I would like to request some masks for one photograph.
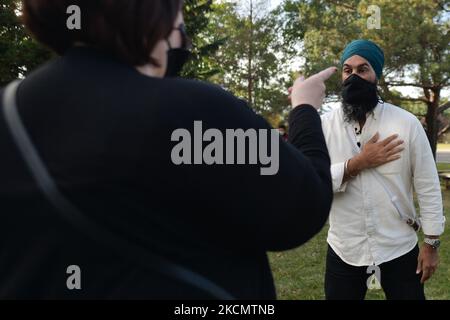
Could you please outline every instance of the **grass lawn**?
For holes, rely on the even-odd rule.
[[[438,171],[450,171],[450,164],[444,163],[438,163],[437,165]]]
[[[297,300],[324,299],[324,280],[326,249],[327,249],[326,236],[328,226],[324,226],[326,227],[315,237],[306,244],[295,250],[279,253],[273,253],[269,254],[279,299],[285,300],[289,300],[293,299]],[[441,260],[439,269],[433,277],[426,284],[426,293],[427,299],[450,299],[450,218],[447,219],[446,233],[441,237],[442,245],[440,249],[440,256]],[[443,191],[445,214],[449,218],[450,204],[450,191]],[[385,298],[383,291],[368,291],[366,299],[376,300]]]

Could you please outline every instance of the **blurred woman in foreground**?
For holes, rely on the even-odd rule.
[[[330,164],[317,109],[321,106],[325,90],[324,81],[336,71],[332,67],[306,80],[300,79],[294,84],[291,97],[293,109],[290,116],[290,144],[279,141],[279,169],[276,174],[264,176],[257,165],[175,165],[171,158],[173,148],[172,133],[181,127],[193,132],[194,121],[201,121],[204,128],[214,128],[224,133],[226,129],[272,129],[267,122],[257,115],[242,101],[215,85],[175,78],[188,56],[189,40],[184,29],[181,0],[126,1],[26,0],[22,4],[25,24],[37,39],[61,55],[34,72],[20,83],[14,96],[11,89],[0,90],[0,151],[3,157],[0,172],[0,298],[107,298],[190,299],[211,297],[192,280],[191,285],[170,276],[172,268],[147,268],[146,258],[137,254],[134,261],[117,243],[124,241],[141,250],[160,256],[207,279],[234,297],[241,299],[274,299],[276,295],[266,252],[291,249],[305,243],[321,229],[327,219],[332,199]],[[26,161],[7,121],[5,104],[14,105],[30,139],[55,185],[48,195]],[[66,26],[68,5],[77,5],[81,10],[81,30],[69,30]],[[101,230],[95,235],[74,222],[73,208],[62,214],[61,203],[78,208],[89,228],[94,225]],[[81,271],[81,279],[71,279],[70,269]],[[109,244],[103,231],[121,240]]]

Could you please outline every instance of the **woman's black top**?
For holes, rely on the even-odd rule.
[[[307,104],[292,110],[290,117],[290,144],[280,140],[278,174],[269,176],[261,175],[261,165],[175,165],[171,158],[172,149],[178,143],[170,140],[175,129],[184,128],[193,133],[194,121],[202,121],[203,129],[273,129],[242,101],[218,87],[198,81],[153,78],[142,75],[133,68],[99,51],[85,47],[71,49],[67,54],[45,65],[24,80],[18,90],[17,101],[19,113],[32,140],[63,194],[94,222],[135,244],[203,275],[241,299],[271,299],[276,297],[267,252],[291,249],[305,243],[321,229],[327,219],[332,199],[330,162],[317,111]],[[24,162],[7,128],[4,115],[0,111],[0,298],[88,298],[207,298],[204,293],[129,261],[113,248],[107,248],[64,220],[41,193]],[[81,270],[81,290],[68,290],[66,281],[69,277],[67,267],[77,265]],[[0,90],[0,108],[2,104],[3,90]]]

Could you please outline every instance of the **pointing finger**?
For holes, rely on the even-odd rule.
[[[330,78],[337,70],[337,68],[335,67],[330,67],[316,74],[316,78],[317,77],[324,82]]]

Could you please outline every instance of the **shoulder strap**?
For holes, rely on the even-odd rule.
[[[65,220],[95,241],[102,242],[102,244],[114,250],[115,249],[119,255],[126,256],[127,259],[146,268],[160,273],[175,279],[180,282],[201,290],[216,299],[233,300],[234,298],[227,292],[223,289],[204,277],[183,267],[169,261],[164,258],[151,253],[147,250],[123,238],[120,238],[115,234],[95,223],[88,218],[72,203],[60,192],[55,182],[51,176],[30,139],[18,113],[16,102],[16,93],[21,81],[16,81],[8,85],[3,94],[3,110],[7,125],[18,148],[40,190],[57,210]]]
[[[390,199],[401,219],[411,226],[415,231],[419,231],[421,227],[420,220],[415,217],[403,212],[402,206],[399,202],[398,198],[392,190],[388,186],[386,182],[385,184],[384,177],[375,169],[370,169],[371,173],[383,188]]]

